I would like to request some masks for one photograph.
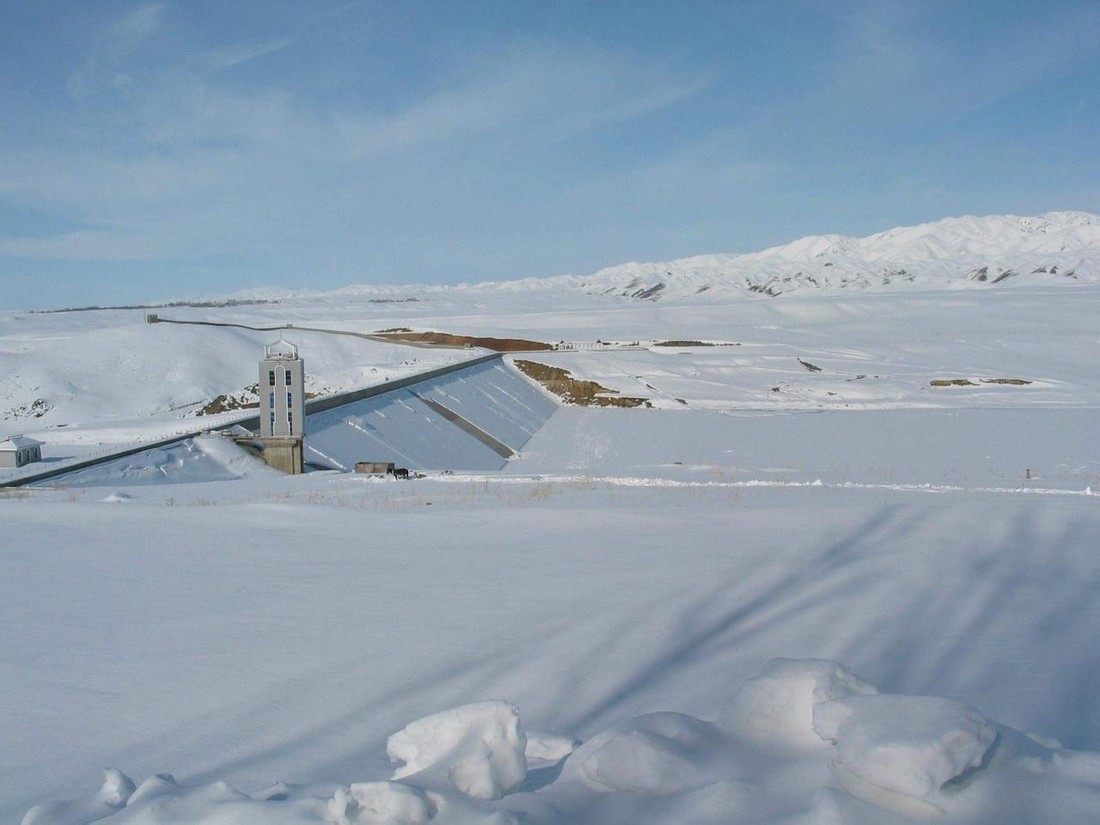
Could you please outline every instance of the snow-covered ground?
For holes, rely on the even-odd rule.
[[[552,406],[549,420],[507,413],[499,392],[550,398],[516,373],[432,392],[522,447],[500,470],[424,464],[425,478],[402,482],[333,471],[286,478],[213,435],[163,450],[130,472],[87,470],[79,485],[1,491],[0,821],[40,825],[71,823],[546,823],[1091,823],[1100,820],[1100,601],[1097,413],[1100,408],[1100,288],[1068,279],[1063,283],[897,291],[803,290],[794,295],[636,300],[544,284],[391,293],[353,290],[250,306],[163,310],[166,316],[268,326],[290,323],[361,332],[397,327],[570,342],[638,342],[639,348],[523,354],[653,403],[648,410]],[[143,311],[0,315],[0,395],[7,429],[43,440],[46,462],[194,427],[197,406],[255,382],[256,361],[275,333],[145,323]],[[412,349],[345,336],[291,330],[316,390],[342,390],[468,357],[469,351]]]

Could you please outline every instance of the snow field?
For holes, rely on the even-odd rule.
[[[650,395],[660,410],[555,409],[538,387],[437,387],[432,397],[521,449],[501,471],[465,468],[425,454],[426,478],[403,483],[328,471],[290,479],[270,472],[221,439],[202,439],[84,477],[82,485],[1,492],[0,821],[40,825],[93,821],[225,825],[316,822],[719,823],[1096,823],[1100,809],[1100,670],[1090,653],[1100,632],[1095,535],[1100,535],[1096,289],[1082,286],[797,295],[774,300],[627,302],[542,286],[420,291],[417,301],[377,305],[355,290],[268,305],[194,311],[194,318],[373,330],[395,326],[550,340],[699,340],[742,345],[537,355],[629,395]],[[254,383],[256,357],[272,334],[146,324],[136,312],[0,316],[0,365],[6,369],[1,414],[47,398],[47,415],[8,417],[9,426],[45,441],[47,461],[178,429],[198,399]],[[317,383],[335,390],[465,355],[294,332]],[[529,393],[554,411],[546,423],[512,401]],[[932,389],[932,378],[971,378],[975,385]],[[1028,385],[981,384],[995,378],[1024,378]],[[94,776],[99,765],[111,766],[98,792]]]
[[[943,696],[981,708],[981,716],[1091,749],[1100,737],[1094,703],[1100,673],[1081,655],[1100,628],[1091,540],[1100,524],[1092,499],[968,494],[918,501],[903,493],[828,488],[609,487],[598,482],[493,484],[471,481],[373,482],[330,475],[303,486],[289,479],[178,485],[175,506],[164,507],[164,491],[133,486],[122,504],[99,501],[110,489],[42,492],[0,501],[0,514],[25,537],[0,588],[9,638],[4,650],[5,712],[5,817],[15,822],[35,804],[77,796],[97,763],[119,767],[136,779],[171,771],[186,789],[223,781],[252,798],[276,781],[329,788],[387,779],[386,740],[412,720],[477,699],[505,698],[520,709],[519,731],[535,728],[586,741],[559,776],[529,771],[530,791],[505,795],[503,807],[549,823],[615,821],[728,821],[733,802],[747,821],[828,821],[825,806],[847,812],[840,821],[890,822],[898,807],[841,778],[843,769],[879,788],[902,781],[867,775],[861,765],[885,747],[819,744],[819,756],[762,760],[760,731],[729,720],[769,718],[759,702],[737,715],[738,684],[763,671],[774,655],[835,659],[890,694]],[[1038,756],[1036,822],[1071,798],[1094,817],[1088,759],[1055,748]],[[795,750],[815,734],[809,700],[841,699],[842,689],[808,689],[805,673],[769,693],[790,727],[769,740]],[[1007,810],[985,796],[1003,774],[992,772],[967,785],[955,821],[993,822]],[[196,791],[185,809],[195,822],[279,821],[234,819]],[[663,725],[628,720],[665,712],[692,717]],[[939,717],[918,708],[914,730],[930,730]],[[463,742],[484,759],[491,750],[480,733]],[[935,751],[927,743],[916,750],[924,772]],[[574,777],[577,768],[598,751],[589,773]],[[834,680],[849,693],[856,681]]]

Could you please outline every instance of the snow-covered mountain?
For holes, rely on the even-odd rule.
[[[739,255],[717,254],[696,256],[665,262],[629,263],[604,269],[591,276],[571,279],[570,284],[584,291],[655,300],[704,294],[756,293],[774,296],[806,288],[880,289],[890,287],[936,289],[1038,281],[1065,282],[1100,280],[1100,217],[1086,213],[1066,211],[1031,217],[1003,216],[949,218],[937,222],[892,229],[860,239],[836,234],[812,236],[759,252]]]

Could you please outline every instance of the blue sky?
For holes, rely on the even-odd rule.
[[[819,233],[864,234],[953,215],[1100,210],[1100,44],[1100,4],[1093,2],[806,1],[648,2],[495,1],[375,2],[46,2],[5,5],[0,39],[0,309],[152,302],[267,286],[333,288],[351,283],[446,283],[588,273],[612,264],[716,252],[749,252]]]

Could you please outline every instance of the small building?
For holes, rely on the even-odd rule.
[[[0,468],[18,468],[30,463],[41,461],[41,442],[21,435],[12,436],[0,443]]]

